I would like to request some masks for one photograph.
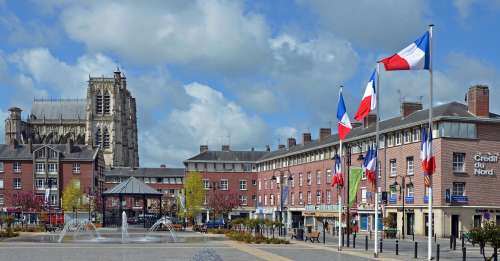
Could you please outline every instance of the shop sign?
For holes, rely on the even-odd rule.
[[[481,153],[477,152],[473,157],[474,163],[474,175],[477,176],[492,176],[496,175],[494,169],[489,166],[489,164],[496,163],[498,163],[500,153]]]

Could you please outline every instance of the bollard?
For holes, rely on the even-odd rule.
[[[454,235],[453,240],[453,250],[456,250],[456,238]]]
[[[396,247],[395,245],[396,249],[395,247],[396,251],[396,255],[399,255],[399,243],[397,239],[396,241]]]
[[[368,236],[365,236],[365,251],[368,251]]]
[[[356,233],[354,233],[353,236],[353,248],[357,247],[356,246]]]
[[[464,242],[465,239],[463,234],[462,233],[461,242],[462,248],[466,247],[465,246],[465,240]]]
[[[498,248],[495,247],[494,250],[494,254],[493,261],[498,261]]]
[[[383,251],[383,240],[381,237],[379,245],[379,252],[382,253]]]
[[[434,234],[434,240],[436,244],[437,241],[437,234]]]
[[[449,246],[450,250],[453,248],[453,235],[451,235],[450,238],[450,248]]]
[[[412,236],[412,240],[415,241],[415,233],[413,231]]]
[[[466,247],[462,248],[462,260],[465,261],[466,261],[466,248],[464,248]]]
[[[344,233],[341,233],[342,236],[341,241],[342,247],[344,247]]]
[[[436,261],[439,261],[440,257],[440,244],[437,244],[436,249]]]
[[[417,258],[418,250],[418,242],[415,242],[414,245],[414,258],[416,259]]]

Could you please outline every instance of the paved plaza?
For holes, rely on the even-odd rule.
[[[180,236],[191,239],[182,241],[182,243],[132,243],[126,244],[116,243],[98,243],[78,242],[56,243],[37,242],[34,238],[38,238],[42,235],[24,234],[15,239],[0,242],[0,260],[11,260],[22,261],[45,260],[61,261],[72,260],[77,261],[81,260],[106,261],[129,261],[142,260],[146,261],[167,260],[267,260],[354,260],[373,260],[373,241],[369,240],[369,250],[365,250],[364,236],[359,236],[354,250],[351,240],[350,248],[344,247],[342,251],[338,251],[336,238],[328,235],[325,243],[314,243],[292,240],[289,245],[246,244],[229,240],[220,235],[207,235],[191,232],[184,232]],[[399,240],[399,255],[395,256],[395,239],[384,240],[383,251],[377,260],[414,260],[414,242],[410,240]],[[462,256],[460,242],[457,242],[457,251],[449,250],[449,240],[437,240],[441,247],[440,260],[461,260]],[[467,260],[483,260],[479,253],[479,248],[466,244],[467,250]],[[417,260],[425,260],[427,252],[424,238],[415,239],[419,244]],[[487,249],[487,255],[491,251]]]

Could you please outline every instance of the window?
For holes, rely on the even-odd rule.
[[[274,206],[275,205],[275,201],[274,194],[272,194],[270,195],[270,199],[271,203],[270,201],[271,206]]]
[[[107,128],[104,128],[103,133],[103,148],[110,148],[110,136],[109,132]]]
[[[299,173],[299,186],[303,186],[303,174],[301,173]]]
[[[220,189],[223,190],[228,190],[228,181],[227,179],[223,179],[221,180],[220,181]]]
[[[95,142],[96,146],[100,146],[102,142],[102,135],[101,130],[99,127],[96,131],[95,136]]]
[[[365,188],[361,188],[361,195],[362,199],[361,202],[363,203],[367,203],[367,189]]]
[[[16,173],[20,173],[21,171],[21,163],[19,162],[14,162],[13,165],[13,171]]]
[[[453,184],[452,195],[457,196],[465,196],[465,183],[461,182],[454,182]]]
[[[409,176],[414,175],[414,161],[413,157],[407,157],[406,160],[406,165],[407,175]]]
[[[412,136],[411,131],[407,130],[409,131],[405,131],[404,134],[404,142],[405,144],[413,142],[412,141]]]
[[[379,140],[379,148],[385,148],[385,137],[384,135],[380,135]]]
[[[20,189],[22,188],[21,183],[21,179],[19,178],[14,178],[13,183],[14,190],[15,189]]]
[[[57,159],[58,157],[58,152],[54,150],[49,150],[49,158],[52,159]]]
[[[3,179],[0,179],[0,189],[3,189],[4,188],[4,184]]]
[[[181,178],[175,178],[176,184],[183,184],[183,179]]]
[[[247,180],[240,180],[240,182],[239,186],[240,190],[247,190]]]
[[[291,192],[290,195],[290,201],[292,206],[296,204],[295,203],[294,192]]]
[[[414,142],[416,142],[420,141],[420,137],[421,133],[419,128],[415,128],[414,130],[413,128],[412,134],[412,138]]]
[[[394,135],[392,134],[391,133],[388,137],[388,147],[390,147],[394,146]]]
[[[402,140],[400,139],[402,139],[401,136],[402,136],[401,132],[397,132],[399,133],[396,133],[395,140],[395,144],[397,145],[401,145]]]
[[[264,180],[264,189],[268,189],[268,180]]]
[[[321,172],[319,171],[317,171],[316,176],[316,184],[319,185],[321,184]]]
[[[476,130],[476,125],[473,123],[451,122],[441,122],[439,125],[439,133],[441,137],[464,138],[473,139],[477,137]]]
[[[406,188],[407,189],[406,196],[409,197],[414,197],[414,186],[412,185],[407,185]]]
[[[319,204],[317,205],[321,204],[321,191],[318,190],[316,194],[316,204]]]
[[[110,105],[111,101],[110,103],[111,98],[110,100],[110,95],[108,91],[106,91],[104,95],[104,113],[105,115],[109,115],[111,110],[110,109],[111,106]]]
[[[308,186],[312,185],[312,176],[310,172],[308,172],[307,175],[307,185],[310,185]]]
[[[267,206],[268,204],[268,197],[266,194],[264,197],[264,205]]]
[[[210,181],[208,179],[204,179],[203,182],[203,186],[205,190],[211,189],[210,188]]]
[[[75,173],[80,173],[80,163],[78,162],[74,162],[72,168],[72,172]]]
[[[327,200],[326,204],[331,204],[331,192],[332,191],[328,190],[326,192],[326,198],[327,196],[326,200]]]
[[[301,192],[299,192],[299,204],[302,205],[303,203],[303,193]]]
[[[262,197],[260,194],[258,197],[258,205],[260,206],[262,203]]]
[[[240,205],[242,206],[246,206],[248,204],[247,199],[247,195],[240,195],[239,197]]]
[[[258,190],[261,190],[261,181],[259,178],[258,183]]]
[[[252,180],[252,185],[255,186],[257,185],[257,180]]]
[[[40,190],[45,188],[45,179],[36,179],[35,181],[35,185],[36,189]]]
[[[50,194],[49,197],[49,204],[52,205],[57,205],[58,203],[58,199],[57,194]]]
[[[49,163],[48,166],[48,172],[51,173],[57,173],[57,164],[55,163]]]
[[[326,172],[326,183],[329,184],[331,183],[332,178],[332,174],[330,169],[327,169]]]
[[[295,174],[292,174],[291,187],[294,188],[295,186]]]
[[[455,152],[453,154],[453,172],[457,172],[461,173],[465,172],[465,153]]]
[[[0,162],[0,172],[4,172],[4,163],[2,162]]]
[[[97,95],[96,96],[96,114],[102,114],[103,112],[103,97],[101,91],[98,91]]]
[[[397,176],[397,164],[396,159],[391,159],[390,162],[390,176]]]
[[[307,204],[310,205],[312,204],[312,196],[311,191],[308,191],[307,194]]]
[[[43,174],[45,173],[45,164],[40,162],[37,162],[36,165],[36,173]]]
[[[0,205],[4,205],[5,204],[4,195],[0,195]]]

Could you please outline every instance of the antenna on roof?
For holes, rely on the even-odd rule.
[[[419,103],[422,103],[423,99],[423,96],[422,95],[418,97]]]

